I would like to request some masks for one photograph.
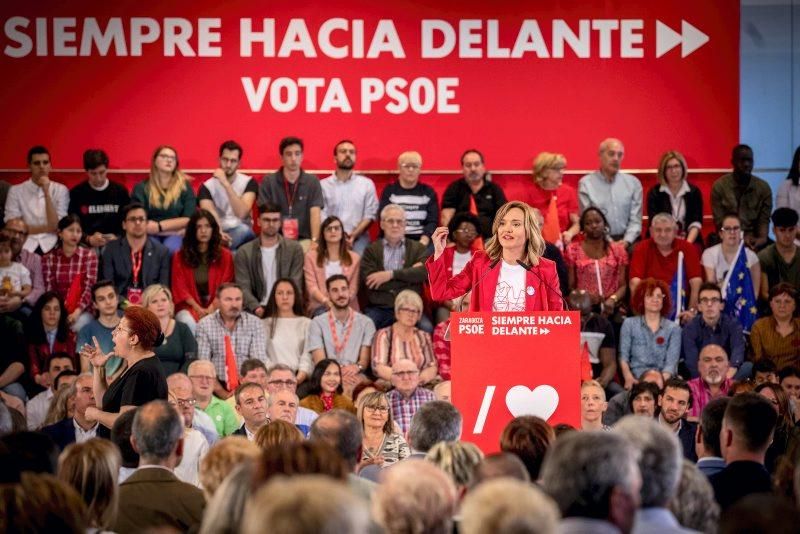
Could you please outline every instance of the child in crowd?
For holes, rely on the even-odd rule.
[[[0,233],[0,295],[7,297],[17,296],[23,299],[32,291],[32,283],[30,271],[20,263],[12,261],[13,257],[13,253],[9,236]]]

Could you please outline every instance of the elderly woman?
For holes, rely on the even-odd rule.
[[[187,325],[173,318],[174,308],[171,290],[160,284],[154,284],[147,287],[142,295],[142,305],[154,314],[157,318],[165,341],[153,351],[161,362],[166,376],[179,372],[186,372],[189,365],[196,357],[197,351],[197,342]]]
[[[763,358],[771,359],[779,369],[800,363],[800,318],[796,317],[798,295],[796,290],[790,283],[780,283],[771,288],[769,292],[769,305],[772,312],[772,316],[760,318],[753,325],[750,338],[752,353],[754,363]]]
[[[197,322],[204,317],[214,312],[218,306],[216,295],[217,289],[221,284],[234,281],[234,269],[233,256],[227,248],[222,246],[222,238],[219,226],[215,218],[210,212],[201,209],[194,213],[189,220],[181,249],[173,256],[171,275],[175,306],[177,310],[176,319],[186,324],[194,335]]]
[[[117,480],[122,460],[118,449],[111,441],[94,438],[82,443],[73,443],[66,448],[59,458],[58,469],[58,478],[76,490],[87,506],[90,531],[94,532],[105,531],[112,528],[116,520],[119,498],[119,488]]]
[[[568,267],[569,288],[574,289],[578,288],[587,290],[593,304],[606,314],[612,314],[624,299],[627,289],[626,276],[629,259],[625,246],[618,242],[611,241],[608,235],[609,225],[604,213],[596,207],[587,207],[581,215],[579,222],[579,227],[584,239],[571,242],[565,249],[564,260]]]
[[[164,339],[159,320],[150,310],[137,306],[129,306],[125,311],[121,321],[113,333],[114,350],[113,354],[124,359],[128,367],[113,383],[108,384],[105,374],[105,364],[112,353],[104,354],[97,344],[93,347],[86,345],[81,351],[81,356],[87,358],[93,366],[93,385],[95,398],[102,401],[99,407],[88,407],[85,414],[86,420],[99,422],[98,435],[108,438],[112,426],[121,413],[135,408],[156,399],[167,400],[168,388],[163,368],[153,350],[162,343]]]
[[[433,354],[431,335],[416,327],[423,309],[423,303],[421,297],[412,290],[403,290],[396,297],[394,306],[396,322],[390,326],[377,331],[373,342],[372,355],[372,371],[378,378],[387,382],[391,380],[393,364],[399,360],[406,359],[412,360],[420,372],[420,384],[427,384],[436,378],[438,371],[436,359]]]
[[[702,228],[703,202],[700,190],[695,186],[689,183],[687,179],[688,169],[685,158],[679,151],[669,151],[662,156],[658,167],[658,175],[659,183],[649,190],[647,196],[647,216],[652,219],[657,213],[671,213],[678,226],[678,237],[684,238],[687,242],[702,244],[702,238],[700,232]]]
[[[363,431],[362,452],[360,466],[375,465],[382,468],[387,467],[410,456],[410,449],[402,435],[395,430],[388,401],[384,393],[377,391],[360,396],[358,405],[357,418],[361,422]]]
[[[81,241],[83,235],[80,218],[75,214],[70,214],[59,220],[57,227],[58,241],[56,247],[42,257],[42,272],[46,290],[56,292],[64,301],[67,313],[67,323],[76,334],[81,328],[92,321],[92,286],[97,282],[98,266],[98,256],[92,249],[82,246]]]
[[[266,329],[267,347],[267,357],[272,364],[285,364],[295,372],[298,383],[303,383],[313,371],[313,361],[310,353],[306,348],[308,332],[312,321],[303,314],[302,298],[300,290],[291,278],[281,278],[276,281],[270,293],[265,309],[265,316],[263,321]]]
[[[563,183],[563,171],[566,165],[566,159],[562,154],[543,152],[536,156],[533,163],[533,186],[527,189],[528,195],[525,201],[532,207],[538,209],[546,216],[555,197],[558,218],[560,237],[564,244],[569,243],[579,232],[578,220],[579,208],[576,188]]]
[[[736,261],[740,246],[743,240],[740,220],[737,214],[729,214],[723,217],[721,226],[719,229],[720,243],[704,250],[702,255],[701,262],[705,270],[706,280],[722,286],[728,272]],[[750,271],[754,294],[758,296],[761,279],[761,269],[757,254],[748,247],[743,247],[746,257],[747,266]]]
[[[621,329],[619,358],[625,389],[629,391],[636,382],[636,377],[646,370],[652,368],[659,369],[665,380],[676,374],[681,348],[681,329],[676,323],[667,319],[671,309],[671,301],[668,286],[662,281],[647,277],[637,287],[631,300],[631,306],[636,316],[625,318]]]
[[[361,257],[350,249],[341,220],[335,216],[329,216],[322,222],[318,247],[307,252],[304,262],[304,277],[309,299],[308,310],[312,315],[317,315],[330,309],[331,302],[326,287],[326,281],[331,275],[342,274],[347,278],[351,296],[350,306],[355,310],[359,310],[358,297],[359,269]]]
[[[350,398],[343,396],[341,366],[337,361],[332,359],[324,359],[316,364],[309,380],[308,394],[300,401],[300,406],[321,413],[336,409],[343,409],[352,413],[357,413]]]
[[[162,145],[155,150],[151,162],[150,174],[148,179],[135,185],[132,191],[132,200],[141,203],[148,212],[147,233],[160,241],[173,253],[177,252],[182,244],[182,235],[196,207],[196,197],[188,182],[192,179],[180,170],[177,152],[170,146]]]

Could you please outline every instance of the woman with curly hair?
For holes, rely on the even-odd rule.
[[[194,335],[197,322],[217,309],[216,290],[221,284],[234,281],[233,256],[229,250],[222,246],[222,238],[219,226],[213,215],[206,210],[200,209],[191,216],[187,225],[181,248],[172,258],[172,288],[177,320],[188,325]]]

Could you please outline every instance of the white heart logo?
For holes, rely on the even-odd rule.
[[[517,385],[508,390],[505,400],[507,407],[513,416],[517,417],[525,415],[533,415],[541,418],[546,421],[554,414],[559,402],[559,395],[555,388],[549,385],[541,385],[532,390],[525,386],[521,385]]]

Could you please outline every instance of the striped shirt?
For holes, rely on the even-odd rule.
[[[391,390],[387,395],[393,419],[398,425],[405,436],[410,428],[411,419],[418,409],[425,403],[436,400],[435,394],[431,391],[421,387],[417,387],[413,393],[407,398],[395,389]]]
[[[733,379],[727,378],[721,383],[719,395],[712,396],[709,386],[700,376],[687,382],[692,395],[692,405],[688,413],[688,417],[699,417],[704,407],[713,399],[727,395],[729,389],[733,383]]]
[[[800,318],[792,318],[793,331],[787,336],[783,336],[777,332],[777,322],[774,317],[767,317],[757,320],[753,325],[750,338],[753,354],[753,361],[759,361],[762,357],[773,361],[779,369],[800,363]]]
[[[237,371],[245,360],[253,358],[268,364],[267,357],[265,330],[261,320],[257,317],[247,312],[242,312],[235,322],[233,331],[228,330],[223,323],[219,309],[212,314],[205,317],[198,323],[196,335],[198,347],[198,358],[202,360],[209,360],[214,364],[218,378],[221,382],[226,382],[225,336],[230,335],[236,360]]]

